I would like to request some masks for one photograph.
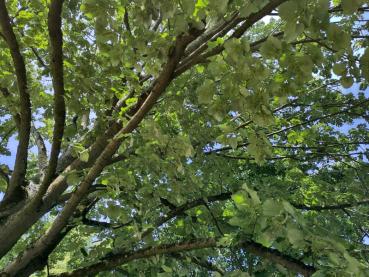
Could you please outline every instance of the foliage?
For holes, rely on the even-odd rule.
[[[14,164],[0,161],[0,265],[3,273],[12,276],[65,276],[69,273],[77,276],[210,276],[316,276],[365,276],[368,271],[369,212],[368,97],[369,67],[368,0],[263,0],[257,1],[225,0],[51,0],[0,1],[0,156],[16,157]],[[10,148],[19,141],[17,154]]]

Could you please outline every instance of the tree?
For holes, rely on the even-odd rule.
[[[369,268],[369,221],[368,104],[369,58],[368,37],[368,1],[358,0],[257,0],[137,0],[133,1],[61,0],[0,0],[0,155],[15,155],[15,163],[0,162],[0,263],[3,276],[111,276],[187,276],[191,275],[262,276],[365,276]],[[16,155],[10,149],[16,142]]]

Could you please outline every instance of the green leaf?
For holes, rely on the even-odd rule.
[[[265,160],[265,158],[269,157],[271,154],[270,143],[264,132],[250,132],[248,135],[249,144],[247,147],[248,152],[255,158],[255,160],[258,164],[262,164]]]
[[[299,67],[300,68],[302,73],[306,76],[307,75],[311,75],[313,68],[314,65],[310,57],[306,55],[302,55],[304,56],[300,56],[296,57],[296,62]]]
[[[192,16],[195,10],[195,5],[194,1],[190,0],[181,0],[181,6],[186,14],[188,16]]]
[[[240,16],[243,17],[248,17],[249,15],[258,11],[258,8],[256,4],[252,2],[249,1],[245,6],[241,7],[240,12]]]
[[[279,16],[283,19],[287,21],[292,21],[296,18],[296,14],[295,13],[298,9],[298,5],[297,1],[287,1],[279,6],[278,10]]]
[[[87,149],[83,151],[81,151],[79,156],[81,161],[83,162],[87,162],[89,159],[89,150]]]
[[[328,30],[328,39],[332,42],[333,46],[333,48],[339,50],[346,49],[350,47],[351,39],[350,35],[344,31],[336,24],[330,24]]]
[[[166,272],[169,273],[173,272],[172,268],[169,267],[165,265],[162,265],[162,269]]]
[[[230,145],[232,149],[236,149],[238,145],[238,141],[237,137],[230,137],[226,139],[228,140],[227,141],[229,145]]]
[[[257,205],[261,204],[261,202],[257,193],[257,192],[251,189],[246,186],[245,185],[245,190],[247,191],[251,198],[253,205]]]
[[[267,40],[264,42],[260,48],[260,52],[263,56],[267,58],[278,57],[282,48],[282,44],[280,40],[277,38],[273,36],[269,36]]]
[[[237,271],[228,272],[222,276],[229,277],[250,277],[250,275],[246,272],[244,272],[240,270],[235,270]]]
[[[291,131],[287,134],[287,138],[288,142],[292,143],[293,144],[298,143],[302,143],[304,140],[303,133],[294,131],[293,129],[292,131]]]
[[[331,262],[333,262],[333,264],[338,266],[339,265],[342,263],[342,260],[340,256],[336,253],[328,253],[328,256]]]
[[[215,84],[210,80],[208,79],[197,89],[198,99],[199,104],[209,104],[212,102],[214,93],[215,91]]]
[[[5,177],[4,179],[1,175],[0,177],[0,192],[5,192],[5,191],[7,187],[7,183],[5,179]]]
[[[67,178],[67,183],[70,185],[74,185],[74,186],[78,185],[81,179],[81,177],[78,173],[77,171],[72,171],[68,173]]]
[[[176,33],[180,34],[181,33],[186,32],[188,28],[188,24],[186,20],[183,16],[184,15],[178,15],[180,16],[176,16],[174,20],[174,27],[176,31]]]
[[[196,67],[197,72],[199,73],[203,73],[205,68],[204,66],[200,65]]]
[[[325,271],[323,270],[319,270],[315,272],[312,276],[313,277],[326,277],[327,276]]]
[[[341,3],[344,14],[352,14],[357,11],[357,10],[361,5],[364,2],[361,0],[342,0]]]
[[[303,234],[299,229],[294,226],[290,224],[288,225],[287,226],[287,235],[288,239],[292,245],[296,248],[299,248],[303,242],[304,235]]]
[[[303,33],[304,29],[304,24],[300,23],[289,23],[288,25],[287,23],[284,34],[286,41],[290,42],[296,40],[297,37]]]
[[[361,56],[360,61],[360,68],[362,72],[362,76],[368,81],[369,81],[369,48],[366,48],[364,54]]]
[[[342,63],[337,63],[339,64],[335,64],[333,67],[333,71],[336,75],[341,76],[346,74],[346,65]]]
[[[112,203],[111,202],[106,210],[106,213],[110,218],[115,219],[119,218],[119,217],[121,213],[121,209],[120,207],[115,205]]]
[[[289,213],[290,215],[295,216],[296,213],[294,208],[289,202],[285,201],[282,202],[282,203],[285,210],[285,211]]]
[[[231,245],[232,243],[232,239],[234,238],[228,234],[226,234],[218,240],[217,245],[220,246],[226,247]]]
[[[227,55],[227,61],[232,63],[232,64],[236,65],[243,59],[241,59],[244,52],[246,52],[248,49],[248,45],[243,43],[238,39],[234,38],[233,38],[226,40],[224,44],[225,52]]]
[[[263,233],[259,234],[258,241],[260,243],[264,246],[267,247],[271,247],[275,239],[275,237],[272,233],[268,232],[261,232]]]
[[[354,79],[350,76],[345,76],[347,77],[342,77],[340,80],[341,85],[345,88],[347,89],[351,87],[352,87],[352,86],[354,83]]]
[[[234,226],[238,226],[242,228],[244,226],[248,224],[246,223],[244,218],[236,216],[234,217],[233,217],[227,222],[231,225]]]
[[[241,205],[246,203],[247,199],[243,193],[241,192],[237,192],[239,193],[236,193],[231,196],[236,205]]]
[[[283,206],[278,201],[271,199],[267,199],[262,205],[263,210],[263,214],[267,216],[277,216],[281,214],[283,210]]]
[[[216,11],[219,15],[223,15],[226,11],[227,10],[228,0],[211,0],[213,1],[209,1],[209,8],[216,10]]]

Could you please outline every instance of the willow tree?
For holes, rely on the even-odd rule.
[[[369,82],[368,1],[358,0],[196,0],[18,0],[0,0],[0,153],[2,158],[0,174],[0,256],[1,276],[91,276],[204,276],[208,275],[245,276],[366,276],[369,269],[369,182],[368,143],[369,97],[365,92]],[[5,163],[4,155],[13,155],[15,161]],[[17,145],[16,153],[9,151]]]

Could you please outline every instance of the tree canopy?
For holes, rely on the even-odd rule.
[[[241,276],[368,276],[369,268],[369,124],[369,32],[369,0],[186,0],[0,0],[0,276]]]

